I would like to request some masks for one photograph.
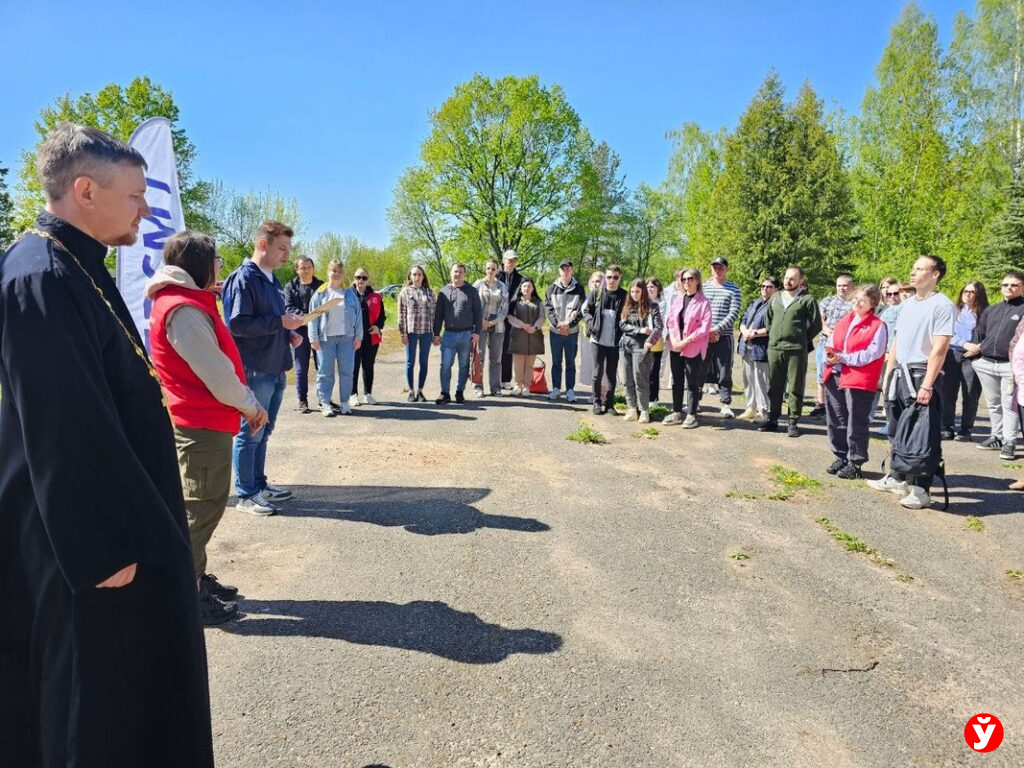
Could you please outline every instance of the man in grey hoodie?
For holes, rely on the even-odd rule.
[[[573,263],[569,260],[563,260],[559,265],[559,279],[550,285],[545,296],[545,308],[550,328],[549,335],[552,354],[552,388],[549,393],[549,399],[557,400],[561,393],[564,355],[566,398],[571,403],[575,400],[576,357],[578,348],[579,324],[582,317],[582,307],[586,297],[583,288],[573,276]]]

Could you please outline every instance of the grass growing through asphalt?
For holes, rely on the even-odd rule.
[[[966,516],[964,527],[969,530],[980,532],[984,532],[984,522],[979,518],[975,516]]]
[[[1024,579],[1024,572],[1020,569],[1011,569],[1006,571],[1006,574],[1012,579],[1016,580],[1020,580]]]
[[[843,544],[846,550],[852,552],[866,556],[877,564],[892,567],[895,561],[882,555],[875,549],[859,538],[841,530],[826,517],[819,517],[814,521],[820,525],[836,540]]]
[[[735,551],[730,554],[729,557],[734,560],[738,561],[742,561],[750,559],[750,555],[742,551]]]
[[[778,501],[786,501],[792,499],[798,491],[803,490],[814,492],[822,489],[822,483],[816,479],[810,478],[781,465],[773,465],[770,469],[772,480],[779,489],[768,494],[749,493],[734,491],[726,492],[726,498],[739,498],[752,500],[763,499]]]
[[[1014,463],[1010,462],[1005,462],[1000,465],[1004,468],[1009,469],[1019,470],[1024,467],[1024,465]]]
[[[658,429],[653,427],[646,427],[637,432],[633,433],[633,436],[638,438],[655,439],[659,436],[660,433]]]
[[[599,431],[589,422],[585,420],[581,420],[580,426],[568,435],[566,439],[572,441],[588,444],[605,444],[607,441],[603,434]]]

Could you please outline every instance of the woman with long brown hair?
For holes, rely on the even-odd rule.
[[[625,376],[627,410],[625,416],[626,421],[637,420],[641,423],[649,423],[650,374],[653,361],[652,346],[660,340],[663,328],[663,321],[658,303],[650,301],[647,287],[643,279],[637,277],[631,284],[620,315],[619,326],[622,333],[620,347]]]
[[[429,356],[433,335],[433,322],[436,304],[436,298],[430,287],[428,277],[422,265],[414,264],[409,271],[406,282],[398,297],[398,325],[402,342],[406,349],[406,379],[409,390],[408,402],[426,402],[422,390],[426,380]],[[415,365],[418,359],[419,365],[419,376],[415,378]]]
[[[988,306],[987,294],[984,285],[978,281],[968,281],[962,289],[956,302],[956,312],[953,335],[943,368],[943,439],[955,439],[959,441],[970,441],[982,392],[982,385],[973,368],[974,356],[966,354],[965,343],[970,343],[978,321]],[[962,395],[961,417],[959,431],[955,426],[955,416],[958,394]]]

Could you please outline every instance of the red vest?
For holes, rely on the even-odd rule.
[[[370,292],[366,297],[366,302],[368,313],[368,324],[367,328],[376,324],[381,314],[382,306],[381,295],[367,288]],[[370,334],[372,345],[379,345],[382,341],[382,336],[379,334]]]
[[[852,310],[838,322],[835,328],[829,346],[839,351],[854,352],[866,350],[880,327],[886,324],[873,312],[857,324],[850,333],[849,328],[855,314]],[[872,391],[877,390],[882,371],[886,363],[886,353],[876,360],[861,366],[841,365],[839,387]],[[833,371],[833,366],[827,365],[824,371],[823,381],[827,381]]]
[[[184,305],[192,306],[208,315],[212,320],[220,350],[230,359],[241,383],[246,381],[240,356],[235,342],[217,310],[215,295],[209,291],[168,286],[158,291],[153,301],[150,322],[151,358],[160,376],[174,424],[179,427],[201,429],[232,433],[238,433],[241,416],[239,411],[218,401],[188,364],[171,345],[167,337],[165,321],[170,312]]]

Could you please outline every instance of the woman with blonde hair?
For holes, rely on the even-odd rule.
[[[340,304],[315,317],[309,324],[309,336],[312,349],[320,353],[320,365],[317,372],[317,385],[321,406],[321,413],[326,417],[333,417],[339,412],[345,416],[351,412],[355,373],[355,355],[365,341],[362,309],[359,294],[355,287],[344,287],[344,264],[337,259],[329,261],[327,269],[327,280],[314,294],[310,302],[310,312],[333,300],[339,300]],[[334,387],[336,367],[339,380],[339,408],[336,412],[331,403],[331,395]]]
[[[509,308],[509,296],[506,284],[498,279],[499,266],[496,260],[490,259],[485,264],[485,277],[477,281],[473,286],[479,294],[482,311],[482,325],[478,343],[478,354],[482,368],[486,357],[487,363],[486,367],[489,391],[492,396],[501,396],[501,362],[505,322]],[[484,386],[482,381],[475,389],[475,397],[484,396]]]
[[[672,386],[673,410],[662,422],[666,425],[683,424],[684,429],[698,427],[697,416],[705,370],[707,351],[711,328],[712,311],[708,299],[703,295],[701,274],[698,269],[683,269],[680,276],[682,291],[675,296],[666,323],[673,381]],[[682,415],[684,389],[687,393],[687,415],[684,422]]]

